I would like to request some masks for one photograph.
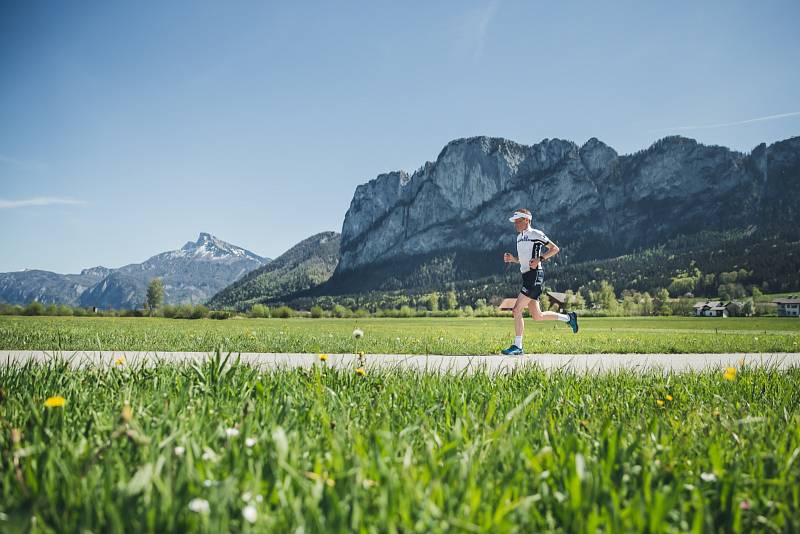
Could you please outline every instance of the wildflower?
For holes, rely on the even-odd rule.
[[[363,376],[367,373],[365,373],[365,369],[362,367],[360,367],[356,369],[356,373],[361,376]]]
[[[664,402],[663,400],[657,398],[656,403],[659,407],[663,407],[665,403]]]
[[[239,434],[239,430],[235,428],[226,428],[225,433],[228,438],[237,437]]]
[[[665,395],[667,396],[665,397],[667,401],[673,401],[673,397],[672,396],[668,394],[669,395]]]
[[[743,510],[749,510],[751,507],[749,501],[745,500],[742,500],[739,505],[740,509]]]
[[[589,421],[586,419],[584,419],[580,421],[580,425],[585,428],[588,428],[589,424]]]
[[[124,365],[126,361],[126,360],[124,355],[123,355],[116,357],[114,361],[115,365],[120,366]]]
[[[354,338],[359,339],[363,337],[364,336],[364,332],[363,331],[359,329],[355,329],[352,334]]]
[[[182,446],[175,446],[173,450],[174,454],[179,457],[184,455],[186,449]]]
[[[700,477],[703,481],[708,482],[713,482],[717,480],[716,474],[712,473],[701,473]]]
[[[216,453],[212,450],[210,449],[206,449],[202,455],[202,459],[208,461],[216,461],[217,457]]]
[[[204,499],[199,498],[195,498],[190,501],[188,506],[191,511],[197,513],[205,514],[209,513],[210,509],[208,501]]]
[[[62,407],[66,404],[66,400],[60,396],[52,396],[47,399],[44,404],[45,407],[50,408],[58,407]]]
[[[121,413],[121,417],[124,422],[130,422],[133,416],[133,413],[131,408],[129,404],[125,404],[122,409]]]
[[[735,380],[737,372],[735,367],[727,367],[723,375],[724,379],[730,381],[731,381]]]
[[[251,492],[246,492],[242,494],[241,498],[244,502],[248,502],[252,499],[252,495]]]
[[[329,477],[327,472],[324,472],[321,474],[314,472],[309,472],[305,472],[305,476],[310,479],[316,481],[321,482],[330,487],[335,486],[335,480]]]
[[[257,511],[255,506],[251,504],[244,507],[242,511],[243,518],[248,522],[252,524],[257,520]]]
[[[18,428],[12,428],[11,433],[11,437],[12,443],[16,444],[20,443],[20,442],[22,438],[22,433],[20,429]]]
[[[319,354],[318,356],[320,361],[324,362],[328,360],[328,354]]]
[[[252,448],[256,443],[257,442],[256,438],[250,437],[245,440],[245,444],[248,448]]]
[[[719,417],[720,415],[721,414],[719,409],[717,408],[716,408],[712,411],[712,415],[715,417]]]
[[[203,484],[204,486],[204,487],[208,488],[213,486],[216,485],[215,481],[209,479],[205,479]]]
[[[255,498],[256,502],[261,503],[263,500],[263,496],[259,494],[258,496],[257,494]]]

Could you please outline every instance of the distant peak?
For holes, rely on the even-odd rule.
[[[213,241],[216,240],[215,236],[205,232],[201,232],[198,237],[197,244],[201,244],[209,241]]]

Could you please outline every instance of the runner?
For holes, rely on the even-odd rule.
[[[519,233],[517,237],[517,247],[518,257],[514,257],[511,253],[506,252],[503,259],[507,263],[519,263],[522,276],[522,287],[516,301],[513,311],[515,326],[515,340],[513,345],[501,352],[505,355],[523,355],[523,342],[524,322],[523,315],[524,307],[528,307],[531,316],[535,321],[548,320],[559,320],[568,324],[572,329],[574,333],[578,332],[577,316],[574,311],[564,314],[548,311],[541,312],[539,298],[543,289],[544,274],[541,263],[559,253],[559,248],[541,231],[531,227],[532,217],[530,210],[525,209],[517,209],[509,220],[515,224],[516,229]],[[543,246],[547,248],[546,252],[542,253]]]

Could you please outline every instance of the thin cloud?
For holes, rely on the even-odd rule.
[[[47,166],[45,163],[33,160],[23,160],[11,157],[4,154],[0,154],[0,164],[9,165],[23,171],[30,172],[39,172],[45,170]]]
[[[462,39],[467,50],[471,53],[474,60],[478,60],[482,57],[487,33],[490,25],[497,12],[500,2],[499,0],[492,0],[479,9],[470,12],[463,21],[461,28]]]
[[[28,207],[34,207],[56,205],[85,205],[86,201],[52,197],[35,197],[35,198],[19,200],[12,200],[0,199],[0,209],[12,209]]]
[[[719,128],[743,125],[760,122],[795,117],[800,116],[800,111],[796,112],[792,112],[766,116],[740,121],[706,125],[682,126],[649,130],[651,132],[678,131],[682,131]]]

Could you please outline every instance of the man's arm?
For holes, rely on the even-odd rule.
[[[558,246],[554,242],[550,242],[546,245],[547,247],[547,252],[543,254],[540,254],[539,258],[532,258],[529,264],[530,268],[534,269],[538,267],[542,260],[548,259],[556,255],[560,250]]]
[[[547,247],[547,252],[539,257],[543,259],[547,259],[552,257],[556,255],[561,250],[555,243],[551,242],[546,245]]]
[[[506,252],[504,255],[504,261],[507,263],[519,263],[519,259],[511,254],[511,253]]]

